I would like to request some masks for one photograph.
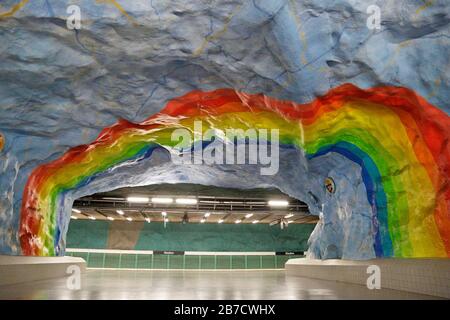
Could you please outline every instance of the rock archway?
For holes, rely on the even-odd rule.
[[[184,182],[245,188],[272,186],[307,203],[311,213],[321,217],[309,241],[309,256],[316,258],[366,259],[385,256],[406,257],[444,257],[450,255],[450,220],[448,216],[450,187],[448,183],[449,159],[448,147],[442,150],[449,139],[450,120],[448,116],[408,89],[389,87],[362,90],[352,85],[343,85],[308,104],[298,104],[228,89],[221,89],[209,92],[194,91],[169,102],[163,110],[140,123],[133,123],[122,120],[103,130],[94,142],[71,149],[58,159],[37,167],[29,177],[23,194],[20,224],[18,232],[22,253],[28,255],[60,255],[64,253],[65,241],[73,200],[81,196],[125,186],[133,186],[165,182]],[[172,132],[183,127],[193,134],[194,139],[188,147],[193,152],[197,143],[203,151],[211,145],[211,140],[195,137],[195,121],[201,121],[204,130],[211,129],[222,132],[229,128],[245,130],[279,130],[279,169],[274,175],[260,175],[261,165],[235,164],[178,164],[173,161],[178,141],[173,141]],[[324,186],[327,178],[332,179],[334,185],[331,192]],[[247,145],[256,144],[262,139],[246,139]],[[420,194],[410,186],[421,186]]]

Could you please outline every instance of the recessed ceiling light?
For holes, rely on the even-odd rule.
[[[130,221],[134,221],[133,220],[131,217],[127,217],[126,220]]]
[[[152,222],[151,221],[151,219],[149,218],[145,218],[145,221],[148,223]]]
[[[246,215],[245,218],[249,218],[253,216],[253,215],[254,214],[250,213]]]
[[[243,221],[239,219],[234,222],[237,224],[238,224],[242,222]]]
[[[178,198],[180,199],[176,199],[176,203],[178,204],[182,204],[189,205],[197,204],[197,199],[189,198]]]
[[[71,216],[71,219],[77,220],[78,218],[75,216]]]
[[[161,211],[161,215],[164,217],[168,216],[167,215],[167,212],[163,211],[162,213]]]
[[[255,224],[259,223],[259,220],[256,220],[252,221],[253,224]]]
[[[127,201],[129,202],[138,203],[144,203],[149,202],[149,198],[147,197],[133,196],[129,196],[131,197],[127,197]]]
[[[200,222],[203,223],[207,220],[204,219],[201,219]]]
[[[289,205],[289,202],[285,200],[272,200],[268,201],[268,203],[269,206],[280,207],[285,207]]]
[[[102,197],[102,199],[107,200],[117,201],[124,200],[124,198],[116,197]]]
[[[120,215],[124,215],[124,211],[122,210],[116,210],[116,212]]]
[[[152,198],[151,201],[152,203],[165,204],[169,204],[173,202],[173,199],[171,198]]]
[[[96,220],[96,218],[92,216],[87,217],[92,220]]]
[[[284,218],[288,219],[294,216],[294,214],[287,214],[287,216],[286,214]]]
[[[77,209],[73,208],[72,207],[72,211],[76,213],[81,213],[81,211]]]
[[[210,213],[205,213],[204,217],[208,218],[210,215]]]
[[[220,224],[224,222],[224,221],[225,220],[221,219],[217,222]]]

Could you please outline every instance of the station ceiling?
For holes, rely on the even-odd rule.
[[[161,184],[156,185],[117,189],[109,192],[95,194],[78,199],[74,202],[72,215],[72,219],[119,220],[139,222],[163,222],[165,218],[169,222],[180,223],[184,222],[193,223],[263,223],[275,225],[281,222],[298,224],[303,223],[314,223],[318,222],[318,217],[309,214],[307,205],[303,202],[289,196],[274,188],[244,189],[225,188],[192,184]],[[137,199],[143,202],[132,202]],[[269,201],[279,201],[274,203]]]

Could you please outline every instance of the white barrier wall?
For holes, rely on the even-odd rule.
[[[450,259],[376,259],[364,261],[359,261],[337,260],[333,259],[327,260],[317,260],[300,258],[302,259],[290,259],[285,266],[288,275],[327,280],[344,282],[362,285],[366,286],[368,278],[373,273],[368,273],[368,267],[372,265],[378,266],[380,271],[381,288],[392,289],[448,298],[450,299]]]
[[[69,266],[79,266],[81,273],[84,273],[86,269],[86,263],[82,258],[74,257],[39,257],[17,256],[0,256],[0,285],[5,285],[28,282],[32,281],[36,281],[54,278],[65,277],[69,275],[68,270]]]

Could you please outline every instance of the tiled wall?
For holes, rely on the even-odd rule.
[[[288,259],[303,257],[298,255],[284,256],[280,255],[188,255],[146,254],[126,253],[92,252],[67,252],[67,256],[82,257],[87,263],[87,268],[109,268],[132,269],[282,269]]]

